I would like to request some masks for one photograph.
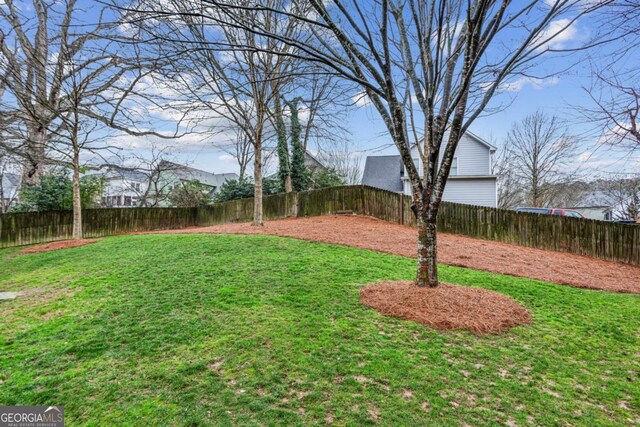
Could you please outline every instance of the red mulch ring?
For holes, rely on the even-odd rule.
[[[477,334],[501,332],[515,326],[531,323],[531,313],[513,299],[494,291],[484,289],[446,284],[433,288],[416,286],[413,282],[381,282],[361,289],[360,300],[364,305],[375,309],[382,314],[420,323],[432,328],[443,330],[467,329]]]
[[[70,248],[83,246],[95,243],[99,240],[83,239],[81,240],[68,240],[58,241],[40,245],[32,246],[22,250],[20,253],[25,254],[45,252],[53,251]]]
[[[583,288],[616,292],[640,294],[640,267],[571,254],[524,247],[510,244],[444,233],[438,233],[439,262],[446,264]],[[153,232],[159,233],[265,234],[350,246],[414,258],[417,256],[417,229],[368,217],[356,216],[323,216],[319,217],[296,218],[266,222],[263,227],[255,227],[248,223],[237,223]]]

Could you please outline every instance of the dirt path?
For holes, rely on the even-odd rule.
[[[575,255],[524,247],[449,234],[439,233],[439,261],[446,264],[534,279],[583,288],[640,294],[640,267]],[[415,258],[417,249],[417,236],[415,228],[391,223],[367,217],[353,216],[324,216],[307,218],[279,220],[267,222],[263,228],[253,227],[247,223],[240,223],[162,231],[156,233],[266,234],[345,245]]]

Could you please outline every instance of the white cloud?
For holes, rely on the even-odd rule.
[[[532,77],[524,76],[510,82],[503,83],[500,87],[500,90],[506,92],[518,92],[525,88],[525,87],[530,86],[537,90],[543,89],[547,87],[557,85],[560,81],[559,77],[555,76],[543,79],[536,78]]]
[[[572,20],[567,18],[561,18],[551,22],[546,29],[542,31],[534,43],[535,44],[541,43],[537,48],[538,51],[550,50],[557,50],[566,48],[568,44],[579,39],[581,36],[578,28],[577,21],[572,22]]]
[[[359,92],[351,98],[351,99],[354,104],[355,105],[359,107],[366,107],[371,105],[371,101],[368,96],[365,92]]]

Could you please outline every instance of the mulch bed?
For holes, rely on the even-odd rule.
[[[452,265],[584,288],[626,293],[640,294],[640,267],[576,255],[532,248],[444,233],[438,233],[439,262]],[[414,258],[417,256],[417,232],[415,228],[360,216],[325,216],[321,217],[296,218],[266,222],[263,227],[252,226],[248,223],[239,223],[152,232],[164,233],[267,234],[350,246]]]
[[[20,253],[25,254],[45,252],[53,251],[70,248],[83,246],[94,243],[98,242],[98,240],[92,239],[84,239],[80,240],[68,240],[58,241],[40,245],[32,246],[22,250]]]
[[[416,286],[413,282],[381,282],[361,289],[360,300],[364,305],[375,309],[383,314],[417,322],[436,329],[447,330],[467,329],[477,334],[500,332],[515,326],[531,323],[531,313],[513,299],[494,291],[484,289],[446,284],[442,284],[434,288]]]

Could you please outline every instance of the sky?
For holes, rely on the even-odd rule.
[[[576,106],[593,106],[585,88],[590,85],[589,66],[586,62],[583,66],[578,64],[572,71],[554,78],[541,81],[518,83],[508,95],[512,102],[502,111],[478,119],[470,126],[470,131],[496,146],[500,147],[513,124],[538,110],[564,118],[568,123],[570,131],[577,135],[580,140],[574,163],[576,171],[581,172],[586,176],[613,176],[631,174],[640,174],[640,152],[632,153],[599,144],[598,131],[577,112]],[[396,149],[381,118],[375,108],[369,105],[360,106],[355,105],[344,119],[350,130],[349,140],[353,151],[362,152],[362,156],[398,154]],[[165,142],[175,147],[174,154],[181,160],[201,169],[217,173],[238,172],[237,162],[228,154],[219,150],[211,143],[196,143],[197,138],[192,138],[192,142],[181,148],[180,140]]]
[[[621,47],[625,40],[590,52],[590,59],[584,54],[549,56],[541,66],[539,76],[562,70],[559,74],[541,79],[522,77],[511,78],[493,104],[507,105],[501,111],[478,119],[470,126],[470,131],[500,148],[513,124],[539,110],[549,115],[555,115],[566,120],[569,132],[577,137],[579,142],[575,157],[571,163],[573,171],[586,178],[626,176],[630,174],[640,175],[640,150],[633,152],[615,149],[600,143],[601,131],[580,114],[580,107],[593,108],[594,104],[586,90],[592,83],[592,70],[608,51]],[[376,109],[365,102],[355,102],[358,98],[355,93],[353,97],[354,104],[348,113],[343,115],[344,124],[350,131],[348,138],[352,150],[363,156],[398,154]],[[176,148],[172,151],[177,159],[198,168],[213,172],[238,172],[237,162],[227,153],[221,151],[209,142],[198,143],[199,137],[192,136],[185,138],[190,141],[185,144],[179,140],[168,142]],[[553,48],[577,47],[593,34],[595,24],[585,18],[579,20],[559,35],[553,42]],[[631,61],[638,61],[637,56],[631,56]]]
[[[599,130],[578,113],[577,106],[593,107],[592,102],[584,88],[590,86],[593,63],[580,53],[572,56],[549,57],[542,66],[540,75],[564,69],[560,74],[541,79],[535,79],[523,77],[511,79],[503,88],[503,93],[496,98],[496,103],[507,105],[504,109],[494,114],[477,119],[470,127],[470,131],[500,148],[509,130],[514,123],[539,110],[551,115],[556,115],[566,120],[570,131],[579,138],[579,146],[572,167],[585,177],[618,176],[629,173],[640,174],[640,149],[635,153],[617,150],[599,144]],[[219,142],[228,140],[228,136],[214,134],[219,123],[214,120],[207,124],[211,132],[190,135],[174,140],[161,140],[151,137],[136,137],[122,134],[116,138],[116,145],[130,152],[148,155],[150,146],[154,143],[160,148],[169,146],[168,151],[174,160],[214,173],[238,172],[238,165],[233,157],[219,148]],[[398,154],[384,124],[374,107],[362,102],[357,102],[357,91],[352,95],[353,105],[346,113],[341,111],[342,125],[350,130],[346,137],[352,150],[360,156]],[[576,46],[588,39],[595,30],[595,24],[585,19],[580,19],[559,35],[553,42],[553,48],[559,48]],[[627,41],[622,41],[591,53],[596,63],[602,54],[622,46]],[[152,120],[170,122],[175,118],[165,112],[157,112]],[[160,89],[148,83],[147,94],[162,96],[167,95]],[[29,1],[20,2],[25,13],[29,13]],[[550,26],[563,24],[560,18]],[[639,61],[637,56],[630,55],[631,61]],[[310,147],[312,152],[318,147]],[[568,64],[573,65],[565,70]]]

